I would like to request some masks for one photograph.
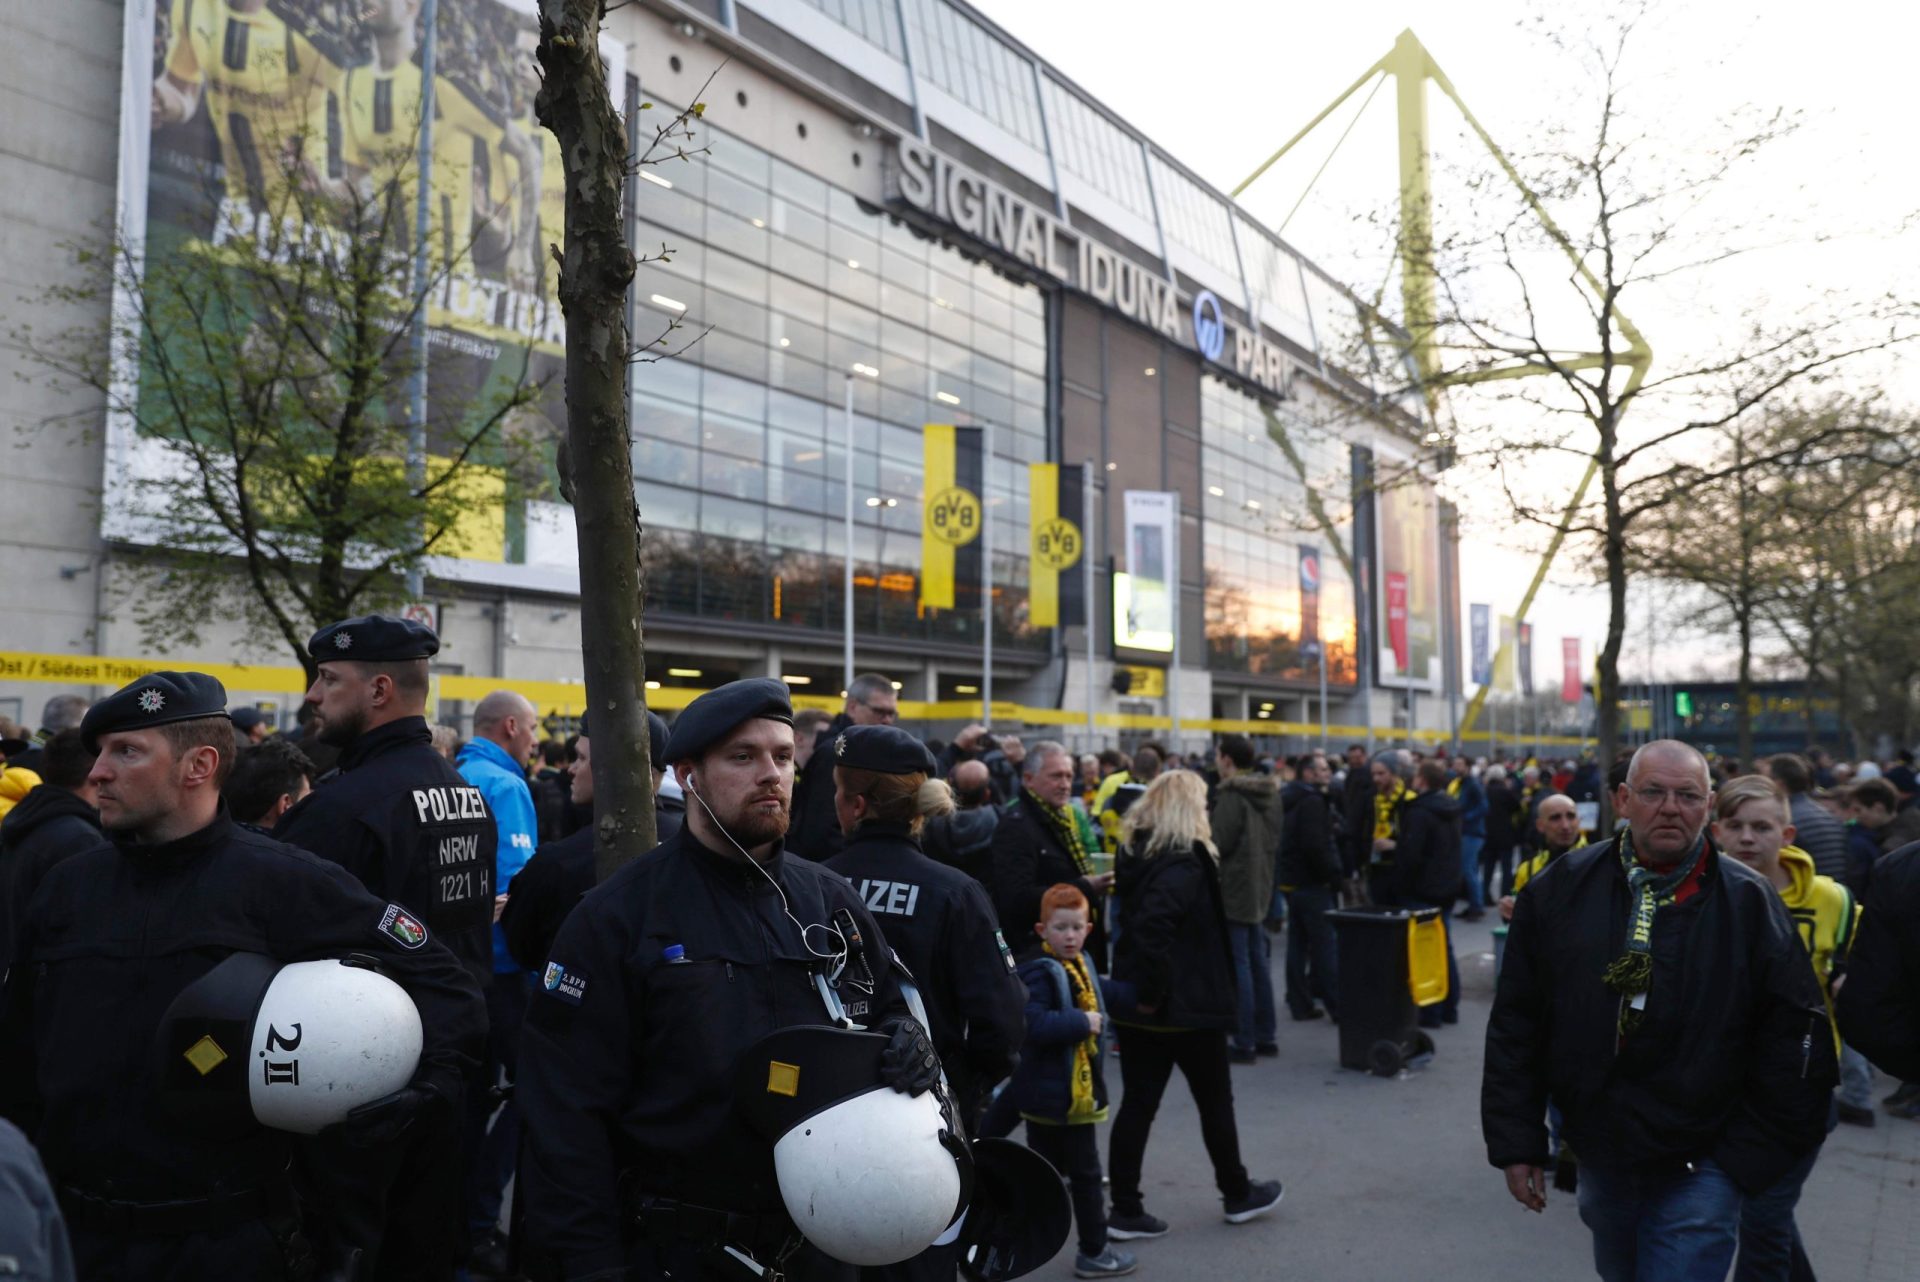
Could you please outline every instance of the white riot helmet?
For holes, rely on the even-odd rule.
[[[879,1065],[888,1037],[813,1025],[777,1031],[750,1048],[736,1071],[737,1100],[752,1125],[772,1142],[776,1176],[784,1203],[802,1237],[836,1260],[866,1268],[895,1264],[917,1256],[945,1232],[968,1202],[972,1167],[965,1143],[950,1125],[935,1090],[911,1097],[881,1084]]]
[[[351,1109],[402,1089],[415,1075],[424,1043],[420,1016],[408,994],[364,959],[324,960],[287,964],[257,954],[234,953],[181,992],[170,1006],[159,1028],[160,1081],[164,1101],[188,1123],[230,1134],[250,1124],[309,1135],[345,1119]]]

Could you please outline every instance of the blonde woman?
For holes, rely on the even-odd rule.
[[[1159,1237],[1169,1231],[1166,1222],[1147,1213],[1141,1194],[1142,1164],[1151,1124],[1175,1066],[1181,1070],[1193,1095],[1228,1223],[1242,1223],[1264,1214],[1280,1203],[1283,1188],[1278,1181],[1251,1182],[1241,1161],[1232,1098],[1227,1032],[1238,1023],[1234,970],[1202,778],[1191,771],[1162,773],[1127,811],[1122,826],[1117,887],[1125,925],[1116,942],[1113,971],[1116,993],[1113,1005],[1124,1093],[1112,1127],[1109,1168],[1113,1206],[1108,1235],[1118,1239]]]

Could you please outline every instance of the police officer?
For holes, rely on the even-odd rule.
[[[520,965],[537,974],[543,969],[561,925],[573,907],[595,882],[595,825],[590,822],[569,836],[542,845],[517,875],[500,923],[509,951]],[[658,714],[648,710],[650,760],[653,764],[656,830],[661,842],[670,839],[679,829],[685,811],[665,808],[657,792],[665,769],[663,760],[668,733],[666,723]],[[584,716],[577,733],[578,757],[572,788],[572,800],[591,809],[590,737]]]
[[[677,718],[664,752],[688,798],[687,822],[677,835],[591,890],[568,917],[552,949],[524,1029],[518,1090],[528,1138],[520,1171],[534,1256],[550,1277],[728,1279],[816,1276],[782,1203],[769,1142],[735,1111],[731,1077],[743,1054],[770,1032],[798,1025],[860,1025],[890,1035],[881,1070],[886,1084],[916,1095],[937,1083],[939,1064],[924,1030],[907,1012],[881,933],[848,882],[783,850],[793,781],[792,711],[786,686],[770,678],[732,682],[697,698]]]
[[[79,1275],[93,1282],[161,1282],[214,1277],[280,1279],[311,1266],[288,1180],[293,1137],[245,1119],[220,1129],[191,1124],[168,1104],[173,1089],[204,1077],[249,1042],[221,1046],[210,1037],[181,1056],[163,1050],[155,1035],[175,998],[234,952],[250,952],[289,962],[365,953],[406,990],[422,1018],[424,1052],[410,1084],[355,1110],[334,1130],[353,1144],[378,1146],[436,1114],[449,1114],[484,1040],[485,1006],[468,972],[412,913],[371,894],[337,865],[235,825],[220,800],[220,786],[233,761],[234,736],[221,683],[201,673],[158,672],[139,679],[90,709],[81,727],[110,844],[63,860],[37,885],[14,951],[0,1021],[0,1111],[33,1136],[55,1185],[72,1235]]]
[[[420,622],[370,615],[337,623],[316,632],[307,647],[319,671],[304,700],[315,708],[314,731],[321,743],[340,750],[338,767],[281,818],[272,835],[344,865],[374,894],[404,905],[423,920],[470,969],[483,990],[491,981],[496,826],[482,796],[433,747],[424,713],[428,692],[427,660],[439,650],[437,635]]]
[[[304,701],[314,709],[313,730],[322,744],[339,749],[338,767],[278,821],[273,836],[341,864],[376,895],[402,906],[430,928],[465,964],[484,993],[493,981],[493,920],[498,829],[481,793],[434,750],[424,713],[428,691],[428,660],[440,647],[434,631],[417,622],[378,615],[349,619],[317,631],[307,646],[319,672]],[[314,1180],[372,1277],[443,1278],[466,1256],[464,1202],[467,1158],[476,1128],[472,1117],[440,1118],[401,1140],[370,1179],[355,1155],[330,1139],[315,1143]],[[471,1116],[491,1113],[488,1087],[476,1072],[464,1104]]]
[[[1008,1075],[1023,1037],[1026,989],[1014,972],[1014,962],[983,888],[971,876],[926,857],[917,839],[924,822],[919,795],[937,766],[926,747],[906,731],[885,724],[847,727],[832,741],[833,803],[846,839],[844,849],[825,866],[847,878],[887,933],[888,940],[908,968],[926,1006],[933,1042],[969,1123],[994,1086]]]

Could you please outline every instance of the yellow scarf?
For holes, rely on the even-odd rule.
[[[1097,1049],[1097,1036],[1090,1036],[1075,1045],[1071,1086],[1071,1098],[1068,1121],[1099,1121],[1106,1111],[1097,1104],[1093,1089],[1093,1056]],[[1047,942],[1043,941],[1043,950],[1062,966],[1067,976],[1070,992],[1075,1008],[1084,1013],[1099,1012],[1098,998],[1083,955],[1070,959],[1060,957]]]

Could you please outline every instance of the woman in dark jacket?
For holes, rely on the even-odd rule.
[[[1161,1236],[1168,1225],[1146,1212],[1140,1189],[1144,1153],[1153,1119],[1175,1066],[1185,1075],[1200,1114],[1202,1131],[1229,1222],[1246,1222],[1274,1208],[1282,1197],[1279,1181],[1251,1182],[1241,1161],[1233,1109],[1227,1035],[1238,1019],[1233,964],[1206,804],[1205,781],[1190,771],[1170,771],[1157,778],[1125,816],[1118,883],[1125,926],[1116,939],[1111,993],[1124,1092],[1111,1133],[1109,1163],[1113,1208],[1108,1235],[1120,1239]]]

